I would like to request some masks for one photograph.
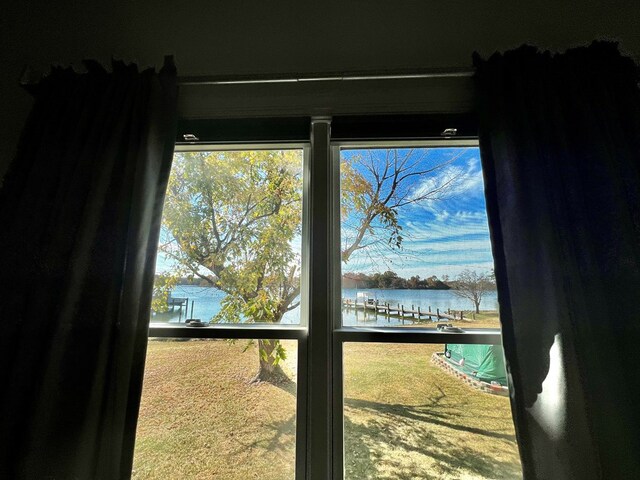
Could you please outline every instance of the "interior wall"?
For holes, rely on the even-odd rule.
[[[78,63],[83,57],[107,61],[112,56],[137,61],[142,65],[160,65],[164,54],[175,54],[180,75],[229,75],[263,73],[301,73],[422,68],[471,68],[471,53],[476,50],[484,55],[530,43],[544,48],[561,49],[587,43],[596,38],[620,39],[623,50],[638,58],[640,54],[640,29],[636,28],[640,12],[638,0],[569,2],[554,0],[515,2],[456,0],[441,2],[422,0],[328,0],[311,2],[304,0],[167,1],[135,0],[108,3],[101,0],[75,0],[63,2],[24,0],[4,7],[1,29],[3,65],[0,84],[4,104],[0,110],[0,169],[11,158],[22,126],[32,102],[17,84],[24,65],[44,72],[51,63]],[[415,110],[463,109],[469,85],[455,84],[449,91],[443,83],[397,83],[364,87],[320,86],[309,92],[308,87],[239,89],[218,87],[214,90],[197,87],[186,89],[181,108],[186,115],[202,116],[213,110],[231,115],[277,109],[282,105],[310,111],[324,103],[333,102],[345,111],[363,108],[382,111],[394,110],[384,96],[398,98],[406,104],[426,90],[433,90],[413,103]]]

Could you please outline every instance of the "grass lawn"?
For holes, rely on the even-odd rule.
[[[498,311],[482,311],[476,314],[474,311],[464,311],[463,316],[464,320],[460,321],[450,322],[461,327],[472,328],[501,328]]]
[[[434,319],[423,319],[414,323],[407,317],[406,322],[402,325],[388,325],[394,328],[401,327],[435,328],[437,324],[444,323],[460,327],[464,329],[501,328],[498,311],[482,311],[477,314],[472,311],[463,311],[463,320],[451,320],[443,318],[439,320]],[[375,318],[373,313],[369,313],[369,318]],[[456,311],[457,316],[460,311]],[[397,319],[400,317],[393,317]]]
[[[144,384],[136,438],[133,479],[186,479],[264,479],[277,480],[294,478],[295,443],[295,383],[279,387],[264,383],[256,385],[249,384],[258,368],[258,356],[256,346],[242,353],[247,343],[240,340],[233,344],[222,340],[176,341],[158,341],[150,340],[147,353]],[[284,368],[294,380],[296,350],[294,342],[286,342],[289,357]]]
[[[283,367],[293,381],[289,384],[276,386],[265,383],[254,385],[249,383],[257,371],[258,355],[254,346],[243,353],[246,342],[229,343],[221,340],[179,341],[151,341],[149,343],[141,410],[138,424],[133,479],[290,479],[294,477],[295,437],[295,381],[296,350],[294,341],[285,342],[289,356]],[[427,479],[518,478],[520,470],[508,399],[474,390],[430,363],[431,353],[444,350],[441,345],[345,344],[345,469],[347,479]]]
[[[444,350],[442,345],[352,343],[345,345],[344,361],[345,379],[345,462],[346,478],[351,480],[370,479],[501,479],[522,477],[508,398],[497,396],[475,390],[430,363],[432,353]]]

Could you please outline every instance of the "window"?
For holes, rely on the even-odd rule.
[[[521,475],[506,386],[497,306],[477,144],[475,138],[410,140],[362,138],[363,123],[354,118],[336,119],[333,135],[329,118],[312,119],[309,142],[301,141],[301,121],[286,120],[270,138],[261,123],[260,135],[232,138],[239,144],[223,145],[197,131],[200,143],[177,147],[165,205],[157,267],[144,388],[136,444],[134,478],[382,478],[517,478]],[[374,123],[373,138],[383,138],[384,127]]]
[[[442,322],[463,328],[499,328],[497,294],[493,277],[493,265],[482,183],[482,174],[478,147],[468,142],[458,145],[442,142],[429,146],[414,142],[409,145],[335,147],[334,155],[340,157],[341,204],[342,326],[430,326]]]

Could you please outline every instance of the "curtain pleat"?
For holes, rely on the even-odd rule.
[[[162,205],[172,157],[176,115],[176,72],[169,59],[159,73],[114,61],[111,73],[94,62],[86,62],[87,73],[78,74],[69,69],[55,69],[34,89],[35,105],[24,129],[18,151],[0,191],[0,281],[3,293],[0,351],[3,393],[0,399],[1,427],[0,475],[9,478],[103,479],[130,477],[136,422],[143,373],[154,266]]]
[[[640,376],[636,373],[640,360],[640,109],[637,65],[620,54],[616,44],[595,41],[592,45],[552,56],[528,46],[483,60],[475,56],[481,150],[486,187],[486,199],[494,253],[505,351],[514,417],[525,477],[543,479],[640,478],[640,412],[637,401],[640,390]]]

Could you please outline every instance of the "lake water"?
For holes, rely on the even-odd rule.
[[[375,297],[381,304],[386,302],[394,306],[398,304],[403,305],[407,308],[418,307],[426,311],[430,306],[433,312],[437,309],[444,312],[449,309],[458,311],[463,310],[473,310],[473,305],[471,301],[458,297],[450,290],[415,290],[401,289],[395,290],[373,289],[366,289],[371,297]],[[206,322],[211,320],[220,310],[220,302],[226,295],[215,288],[184,285],[178,285],[171,293],[175,297],[189,298],[189,318],[198,318]],[[402,324],[402,319],[387,318],[383,315],[351,310],[343,313],[343,325],[349,325],[388,326]],[[156,322],[175,322],[184,321],[185,312],[180,313],[178,308],[174,308],[174,313],[158,314],[153,315],[151,321]],[[485,294],[480,306],[481,310],[498,310],[496,291],[492,291]],[[282,323],[287,324],[300,324],[300,309],[298,308],[284,315]],[[342,294],[345,299],[355,300],[357,292],[361,292],[365,290],[343,289]],[[190,314],[193,301],[193,316]],[[411,321],[406,319],[405,324]]]

